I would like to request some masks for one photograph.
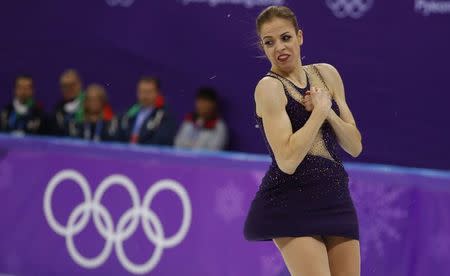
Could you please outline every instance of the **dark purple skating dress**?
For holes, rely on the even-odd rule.
[[[341,236],[359,240],[358,220],[348,186],[348,176],[341,161],[337,154],[338,145],[336,136],[330,124],[325,120],[311,149],[292,175],[282,172],[277,165],[272,151],[265,135],[262,118],[255,116],[272,159],[272,164],[263,178],[260,187],[253,200],[245,223],[244,234],[246,239],[260,241],[271,240],[278,237],[294,237],[318,235],[325,236]],[[311,75],[315,74],[321,77],[317,70],[308,65],[307,74],[308,80],[306,88],[301,89],[288,80],[272,72],[266,75],[281,80],[288,100],[286,108],[294,132],[301,128],[306,122],[311,114],[298,102],[300,94],[302,95],[309,90]],[[339,115],[339,109],[336,102],[332,99],[332,109]]]

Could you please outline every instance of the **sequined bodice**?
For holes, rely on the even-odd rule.
[[[287,103],[285,109],[289,117],[292,127],[293,133],[305,125],[311,114],[311,112],[307,111],[303,105],[299,102],[308,90],[310,90],[312,73],[307,71],[307,86],[304,88],[297,87],[295,84],[279,75],[272,72],[268,72],[267,76],[278,79],[283,85],[287,99]],[[337,153],[338,145],[336,136],[330,124],[325,120],[321,127],[317,136],[312,146],[307,155],[312,156],[310,157],[318,156],[329,159],[338,163],[342,163]],[[265,134],[262,119],[255,114],[257,123],[262,133],[264,140],[272,159],[272,164],[276,165],[274,154],[272,150]],[[332,110],[338,115],[340,114],[338,105],[333,98],[332,100]]]

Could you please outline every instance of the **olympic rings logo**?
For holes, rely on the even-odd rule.
[[[106,3],[110,6],[112,7],[120,5],[120,6],[125,7],[129,7],[133,4],[135,0],[106,0]]]
[[[68,253],[77,264],[85,268],[95,268],[101,266],[109,257],[114,246],[117,257],[123,267],[128,271],[135,274],[144,274],[152,270],[158,263],[165,248],[171,248],[177,246],[185,237],[191,224],[192,212],[190,199],[187,192],[182,185],[173,180],[167,179],[160,180],[148,189],[141,204],[139,193],[131,180],[126,176],[117,174],[111,175],[104,179],[98,187],[93,197],[92,196],[88,182],[84,176],[75,170],[66,169],[57,173],[49,182],[44,195],[44,213],[49,226],[58,234],[65,237]],[[183,218],[179,230],[172,237],[165,237],[164,230],[160,220],[154,211],[149,208],[152,201],[156,194],[163,190],[169,190],[173,192],[180,198],[183,208]],[[52,207],[52,197],[55,189],[61,182],[71,180],[78,184],[82,191],[85,200],[74,208],[69,217],[66,225],[60,224],[55,218]],[[135,264],[128,259],[123,247],[123,242],[130,238],[137,228],[140,221],[147,239],[155,245],[153,254],[148,261],[143,264]],[[92,258],[87,258],[81,255],[75,245],[74,239],[86,226],[89,221],[91,214],[97,231],[105,240],[105,244],[100,254]],[[119,219],[115,228],[110,212],[102,205],[101,201],[105,192],[113,185],[119,185],[125,188],[131,198],[132,206]]]
[[[373,5],[374,0],[326,0],[327,5],[332,11],[336,17],[341,18],[350,17],[354,19],[357,19],[363,16]]]

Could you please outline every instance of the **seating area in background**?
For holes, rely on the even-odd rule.
[[[34,95],[34,81],[31,75],[21,74],[16,77],[12,88],[14,100],[1,110],[0,117],[0,132],[21,136],[28,135],[41,135],[63,137],[70,137],[95,141],[115,141],[124,143],[175,146],[173,147],[196,149],[221,150],[226,149],[228,142],[228,133],[227,126],[220,114],[219,101],[217,93],[213,87],[199,87],[196,96],[193,100],[193,111],[187,114],[182,122],[176,121],[161,91],[160,80],[154,76],[141,76],[136,86],[136,102],[125,111],[117,112],[108,100],[108,92],[102,84],[93,83],[84,87],[80,74],[74,69],[67,69],[60,76],[61,99],[49,113],[44,110],[43,105]]]

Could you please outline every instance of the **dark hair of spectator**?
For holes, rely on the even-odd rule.
[[[217,103],[218,98],[217,100],[217,95],[215,90],[213,88],[209,87],[202,87],[200,88],[199,88],[196,95],[196,99],[202,99]]]
[[[160,90],[161,86],[161,82],[159,78],[152,76],[143,76],[139,79],[139,83],[144,82],[151,82],[155,83],[157,89]]]
[[[28,74],[20,73],[22,74],[17,75],[15,79],[14,85],[17,85],[18,81],[22,79],[30,80],[34,85],[34,82],[32,76]]]

